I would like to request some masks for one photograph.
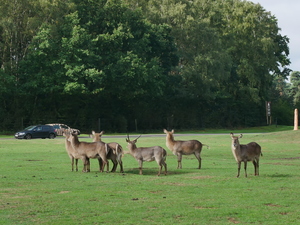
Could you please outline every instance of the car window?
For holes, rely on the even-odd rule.
[[[69,129],[69,127],[65,125],[60,126],[65,129]]]
[[[27,127],[23,130],[31,130],[35,128],[37,126],[30,126],[28,127]]]
[[[35,129],[38,131],[42,131],[42,127],[40,126],[39,126]]]
[[[50,127],[46,126],[42,128],[44,129],[42,130],[49,131],[50,129]]]

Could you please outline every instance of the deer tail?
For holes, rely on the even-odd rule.
[[[201,145],[208,147],[207,148],[207,149],[211,149],[210,148],[208,145],[204,144]]]
[[[105,146],[106,156],[108,154],[109,150],[108,144],[105,144]]]

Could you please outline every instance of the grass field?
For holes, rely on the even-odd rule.
[[[125,173],[119,173],[119,166],[116,173],[100,173],[97,160],[91,160],[91,173],[71,172],[70,161],[65,150],[63,138],[50,139],[19,140],[4,138],[0,138],[0,154],[1,158],[0,177],[0,224],[213,224],[300,224],[300,216],[299,200],[300,192],[300,132],[291,130],[268,133],[248,133],[239,141],[243,144],[253,141],[258,142],[262,147],[263,156],[260,161],[260,176],[253,176],[254,171],[252,163],[248,163],[248,178],[243,177],[245,172],[241,169],[241,176],[236,178],[237,166],[232,155],[230,146],[231,140],[229,134],[215,134],[174,137],[181,140],[197,139],[203,143],[209,145],[211,149],[203,148],[202,155],[202,169],[196,169],[198,164],[195,156],[184,156],[182,162],[183,170],[176,169],[177,165],[176,157],[166,148],[165,137],[141,137],[137,143],[137,147],[160,145],[167,150],[168,175],[156,176],[158,169],[156,162],[144,162],[144,175],[138,175],[138,163],[129,155],[124,155],[123,162]],[[103,141],[107,142],[118,141],[126,151],[125,138],[107,138],[103,135]],[[92,141],[87,138],[80,138],[81,141]],[[83,166],[79,160],[79,171]]]

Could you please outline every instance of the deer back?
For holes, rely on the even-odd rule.
[[[202,147],[202,145],[199,141],[195,140],[191,140],[187,141],[175,141],[173,148],[176,152],[179,152],[184,155],[187,154],[191,154],[198,151],[201,151]]]
[[[244,160],[251,161],[260,157],[261,153],[261,146],[255,142],[251,142],[245,145],[240,145],[241,157]]]
[[[166,156],[166,152],[162,147],[158,146],[154,146],[152,147],[141,147],[136,149],[135,153],[135,157],[136,159],[140,159],[144,161],[148,161],[148,162],[163,158]]]
[[[68,139],[71,143],[73,148],[79,153],[77,154],[85,155],[89,158],[97,158],[99,153],[99,149],[103,146],[99,144],[101,143],[99,142],[91,142],[93,143],[87,142],[80,142],[77,135],[72,133]]]

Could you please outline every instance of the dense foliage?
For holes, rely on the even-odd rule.
[[[235,0],[223,1],[219,0],[209,1],[204,0],[182,1],[93,0],[44,1],[38,0],[0,0],[0,107],[0,130],[13,130],[30,124],[60,122],[88,131],[95,129],[123,132],[137,129],[142,130],[170,128],[191,128],[253,126],[265,124],[265,101],[272,101],[274,119],[282,124],[291,124],[293,108],[299,104],[299,73],[293,73],[292,84],[287,84],[285,78],[289,75],[288,38],[281,35],[276,18],[259,5],[249,1]]]

